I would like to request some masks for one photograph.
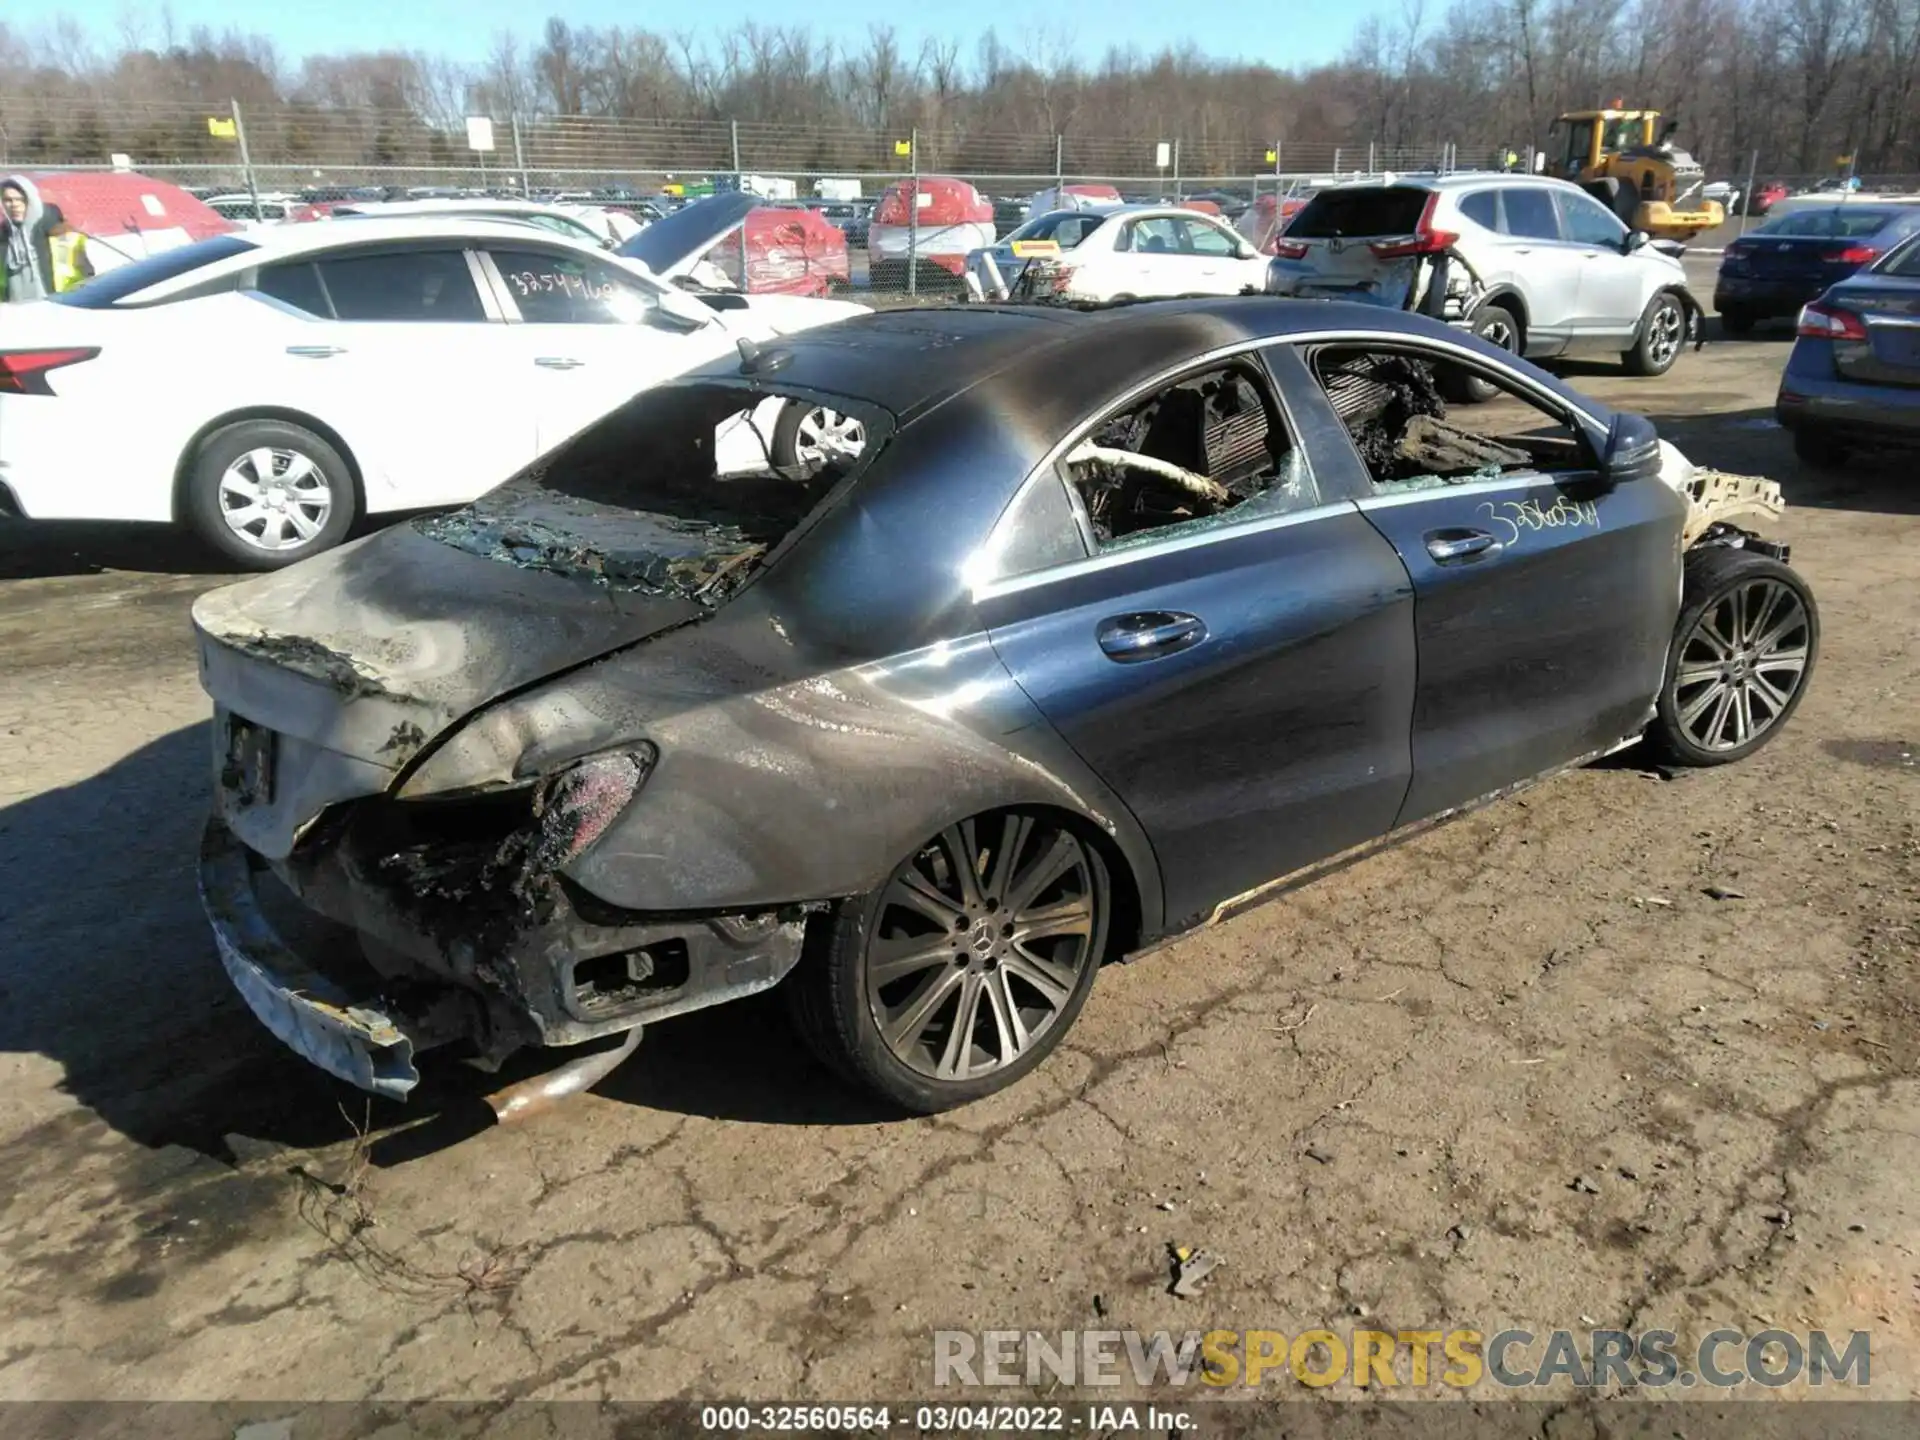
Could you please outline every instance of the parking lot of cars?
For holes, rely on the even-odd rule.
[[[780,990],[657,1024],[593,1092],[522,1125],[495,1126],[486,1101],[543,1072],[523,1055],[495,1074],[424,1062],[405,1108],[342,1088],[266,1031],[220,964],[196,891],[195,854],[215,778],[207,683],[229,706],[266,703],[266,674],[196,658],[188,610],[237,569],[168,529],[62,523],[0,529],[0,994],[0,1163],[0,1375],[9,1395],[162,1395],[833,1398],[929,1390],[931,1328],[1187,1328],[1194,1307],[1166,1292],[1167,1248],[1203,1246],[1223,1260],[1206,1293],[1219,1314],[1356,1315],[1394,1326],[1550,1327],[1568,1316],[1696,1333],[1790,1310],[1805,1327],[1875,1330],[1875,1389],[1920,1396],[1911,1177],[1919,1160],[1916,747],[1920,739],[1920,504],[1900,460],[1857,449],[1839,469],[1802,463],[1775,415],[1783,368],[1821,343],[1870,370],[1905,333],[1899,275],[1854,281],[1861,335],[1724,334],[1641,377],[1586,359],[1563,364],[1566,385],[1651,423],[1694,461],[1782,483],[1786,513],[1765,525],[1819,600],[1819,674],[1763,750],[1738,739],[1735,701],[1695,711],[1694,742],[1759,750],[1741,766],[1691,771],[1634,747],[1367,856],[1260,909],[1215,908],[1263,858],[1195,832],[1171,846],[1211,923],[1046,1002],[1075,928],[1034,961],[980,916],[999,898],[987,855],[1059,836],[972,833],[900,870],[896,908],[967,918],[953,992],[980,995],[977,1055],[935,1007],[836,1063],[905,1091],[993,1074],[1054,1024],[1047,1063],[944,1117],[909,1119],[834,1079],[788,1030]],[[483,675],[513,695],[555,655],[662,619],[612,586],[576,610],[538,602],[604,554],[573,501],[517,529],[423,521],[233,594],[273,597],[288,712],[345,754],[348,707],[322,712],[301,667],[399,713],[356,762],[385,767]],[[1177,557],[1208,553],[1214,509],[1275,505],[1262,533],[1312,554],[1309,484],[1375,485],[1339,433],[1380,399],[1380,357],[1330,354],[1314,350],[1145,409],[1061,456],[1067,586],[1105,616],[1130,565],[1174,566],[1111,644],[1192,656],[1190,619],[1218,619]],[[659,857],[699,819],[701,745],[731,735],[795,830],[781,863],[824,865],[844,848],[781,787],[797,770],[772,739],[805,735],[816,775],[855,753],[849,684],[893,686],[895,743],[965,736],[978,660],[947,646],[920,681],[811,666],[845,641],[779,606],[734,663],[680,664],[643,684],[597,673],[436,754],[470,806],[492,772],[638,705],[680,705],[686,736],[632,772],[603,766],[548,797],[564,817],[651,773],[688,823],[617,847]],[[1507,468],[1550,464],[1556,442],[1511,396],[1422,416],[1468,423],[1479,489],[1452,495],[1400,433],[1376,459],[1408,494],[1359,502],[1446,577],[1483,530],[1518,566],[1522,533],[1571,564],[1644,531],[1612,502],[1656,495],[1642,475],[1593,509],[1501,508]],[[887,418],[828,403],[835,346],[710,325],[745,313],[646,283],[666,261],[619,282],[706,329],[663,329],[663,342],[741,347],[736,382],[808,402],[766,417],[751,456],[830,485],[885,438]],[[1543,686],[1599,693],[1624,671],[1634,615],[1593,573],[1495,606]],[[1231,704],[1170,733],[1087,709],[1028,673],[1034,705],[1087,746],[1132,747],[1162,789],[1133,803],[1178,829],[1188,797],[1237,789],[1215,766]],[[864,574],[889,597],[874,617],[935,645],[912,607],[963,518],[918,530],[878,509],[848,529],[818,592]],[[620,258],[526,228],[481,221],[422,304],[464,281],[504,331],[523,300],[491,246],[539,247],[589,276]],[[278,443],[237,447],[210,494],[315,518]],[[963,578],[1004,615],[1005,654],[1042,664],[1047,589],[1013,569]],[[330,282],[326,317],[294,320],[251,263],[230,292],[179,303],[254,308],[273,348],[296,323],[359,349]],[[1498,366],[1454,328],[1316,303],[1314,314]],[[861,325],[926,346],[1002,345],[964,308]],[[499,643],[460,628],[481,589],[435,592],[434,551],[500,583]],[[1105,852],[1083,847],[1039,923],[1092,922]],[[1247,398],[1275,385],[1306,464],[1246,443]],[[1697,686],[1750,694],[1787,647],[1705,655]],[[624,961],[573,992],[589,1022],[666,972]],[[1500,767],[1467,743],[1426,798],[1440,814]],[[243,236],[318,272],[366,219],[299,242]],[[351,779],[316,746],[309,769],[277,771],[297,805]],[[679,528],[672,558],[694,590],[735,574]],[[1366,765],[1357,762],[1322,811],[1359,835]],[[748,951],[801,922],[773,913],[764,933],[729,911],[715,941]],[[926,483],[983,485],[1011,425],[960,477],[929,454]],[[50,386],[111,362],[92,334],[54,343],[103,355],[33,372]],[[1153,428],[1186,406],[1203,424],[1185,462]],[[936,790],[987,773],[978,744],[923,777]],[[767,706],[737,706],[774,663],[800,666]],[[1025,327],[1156,323],[1136,316],[1012,317]],[[844,797],[857,835],[879,833],[872,789]],[[0,463],[15,406],[73,398],[0,392]],[[606,508],[628,482],[602,468],[582,502]],[[780,539],[758,532],[725,541],[751,567]],[[1719,256],[1682,260],[1691,290],[1709,294]],[[403,250],[441,245],[440,221],[410,221]],[[351,567],[406,546],[416,559],[377,577]],[[647,936],[618,951],[670,966],[674,950]],[[750,883],[751,868],[687,867],[705,883]],[[252,782],[223,732],[232,786]],[[1174,527],[1170,551],[1126,543]],[[1455,644],[1485,632],[1468,606]],[[1708,688],[1670,696],[1677,720]],[[209,598],[201,620],[249,607]],[[903,362],[868,383],[910,384]]]

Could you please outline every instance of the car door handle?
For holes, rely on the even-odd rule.
[[[321,344],[315,345],[298,345],[286,347],[286,353],[290,356],[302,358],[328,358],[346,353],[345,347]]]
[[[1207,637],[1206,625],[1198,617],[1184,612],[1152,611],[1111,617],[1099,623],[1096,634],[1099,645],[1108,657],[1120,663],[1130,663],[1163,657],[1191,647]]]
[[[1530,255],[1533,251],[1532,247],[1512,247],[1512,253],[1519,255]]]
[[[536,358],[534,363],[538,366],[551,369],[564,370],[583,367],[586,362],[577,358],[565,357],[545,356]]]
[[[1496,553],[1502,548],[1502,542],[1488,532],[1466,529],[1444,529],[1430,532],[1424,537],[1428,553],[1437,563],[1446,564],[1473,560],[1481,556]]]

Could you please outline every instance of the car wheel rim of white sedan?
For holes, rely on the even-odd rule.
[[[232,533],[252,548],[268,551],[284,551],[306,545],[321,533],[330,515],[333,504],[330,483],[315,461],[300,452],[281,448],[263,447],[244,452],[230,463],[219,481],[219,501],[222,519]]]
[[[817,469],[835,460],[855,458],[863,451],[866,441],[863,425],[856,419],[825,407],[818,407],[807,412],[798,424],[795,439],[795,456],[807,469]]]

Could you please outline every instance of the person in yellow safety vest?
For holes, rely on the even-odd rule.
[[[67,224],[58,206],[44,203],[31,179],[17,174],[0,180],[0,303],[19,303],[70,291],[95,273],[86,251],[85,236]]]

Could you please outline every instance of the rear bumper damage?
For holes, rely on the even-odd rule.
[[[314,1065],[369,1092],[400,1100],[418,1083],[417,1053],[448,1046],[489,1070],[521,1047],[574,1047],[635,1031],[645,1024],[765,990],[780,981],[799,960],[806,916],[799,909],[750,915],[642,915],[605,905],[553,873],[499,864],[502,849],[521,856],[510,806],[489,803],[484,814],[454,802],[424,826],[405,814],[419,806],[382,797],[346,807],[319,826],[284,860],[271,861],[245,846],[217,813],[203,836],[199,886],[224,967],[252,1011],[271,1032]],[[318,932],[335,938],[297,948],[277,929],[263,892],[277,883]],[[561,1094],[585,1086],[554,1075]],[[601,1074],[631,1050],[631,1043],[611,1055]]]

